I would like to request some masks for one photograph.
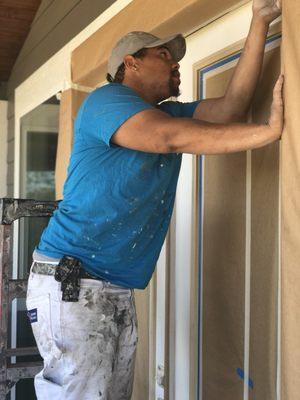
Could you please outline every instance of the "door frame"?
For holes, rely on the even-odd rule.
[[[195,157],[194,168],[194,184],[193,209],[197,217],[197,224],[193,225],[195,239],[195,243],[198,243],[198,248],[195,247],[193,257],[194,261],[193,272],[194,282],[198,282],[193,287],[193,291],[194,301],[193,305],[194,315],[198,316],[197,328],[193,335],[197,342],[196,346],[191,345],[191,354],[198,354],[198,360],[194,360],[194,366],[196,362],[198,376],[193,378],[194,385],[196,382],[196,392],[194,395],[196,400],[202,400],[202,394],[201,390],[202,384],[202,331],[201,326],[203,298],[202,300],[203,288],[202,284],[203,280],[202,272],[203,268],[203,260],[202,256],[203,242],[201,238],[203,230],[203,219],[204,205],[203,196],[204,186],[203,181],[205,156]],[[205,74],[211,72],[214,68],[219,67],[227,63],[236,63],[241,54],[246,39],[245,38],[197,62],[193,66],[193,72],[194,94],[195,98],[201,99],[205,99]],[[271,50],[275,47],[279,47],[281,42],[281,23],[279,21],[270,28],[266,42],[265,53]],[[249,369],[249,358],[246,353],[249,348],[249,337],[245,331],[245,366],[244,369],[246,377]],[[247,151],[247,180],[251,175],[251,151]],[[246,293],[246,309],[250,308],[250,292]],[[250,283],[250,276],[247,277],[246,288]],[[249,325],[246,320],[245,325],[245,330],[248,331]],[[246,379],[245,380],[245,390],[248,390]],[[278,360],[278,372],[280,369],[280,360]],[[278,323],[280,327],[280,317]],[[280,352],[278,354],[280,358]]]

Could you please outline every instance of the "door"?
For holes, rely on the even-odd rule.
[[[278,302],[279,255],[278,251],[279,235],[279,145],[278,142],[257,150],[226,155],[208,156],[198,158],[198,234],[199,241],[198,258],[199,305],[198,310],[198,355],[199,369],[197,398],[206,400],[229,399],[243,399],[246,392],[249,399],[262,400],[266,399],[275,400],[277,395],[279,309]],[[272,89],[280,73],[280,34],[269,38],[267,42],[262,78],[257,90],[249,118],[249,122],[267,123],[272,97]],[[198,66],[198,94],[200,99],[223,96],[227,86],[240,56],[240,52],[226,54],[226,50]]]
[[[57,145],[59,114],[59,102],[54,98],[50,99],[22,117],[20,122],[21,132],[20,143],[21,147],[20,158],[20,198],[40,200],[55,200],[55,187],[54,176]],[[27,279],[32,260],[32,253],[39,240],[41,233],[47,224],[49,218],[27,218],[19,221],[19,248],[18,267],[14,273],[14,278]],[[12,306],[11,337],[12,347],[19,347],[36,346],[32,333],[31,327],[27,318],[25,299],[14,299]],[[11,393],[11,399],[22,400],[25,398],[29,400],[35,399],[33,384],[33,379],[25,379],[19,381]],[[38,356],[32,357],[28,356],[26,357],[18,357],[17,361],[33,361],[40,358]]]

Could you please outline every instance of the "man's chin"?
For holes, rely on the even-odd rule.
[[[180,94],[179,84],[176,81],[176,84],[172,78],[171,79],[169,82],[169,89],[170,97],[178,97]]]
[[[176,87],[171,87],[170,90],[170,97],[176,97],[180,96],[181,92],[180,94],[180,90],[178,86]]]

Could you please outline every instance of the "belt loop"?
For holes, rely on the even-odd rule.
[[[30,274],[32,271],[32,269],[34,265],[35,261],[34,260],[31,264],[30,270]]]

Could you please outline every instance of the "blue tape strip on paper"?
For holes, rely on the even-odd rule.
[[[243,370],[239,368],[238,367],[236,371],[238,375],[242,380],[245,380],[245,375]],[[254,384],[253,380],[249,378],[248,380],[248,384],[249,388],[253,389],[254,388]]]

